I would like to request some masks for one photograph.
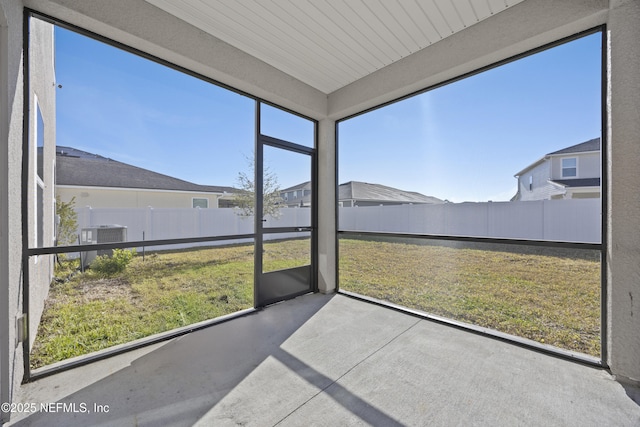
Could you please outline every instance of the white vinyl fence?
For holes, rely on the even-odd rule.
[[[346,231],[369,231],[479,237],[504,238],[592,243],[601,243],[601,199],[567,199],[518,202],[452,203],[433,205],[407,205],[339,208],[339,229]]]
[[[346,231],[363,231],[522,239],[596,243],[601,242],[601,205],[599,199],[572,199],[519,202],[451,203],[432,205],[407,205],[339,208],[339,229]],[[181,238],[252,234],[254,229],[253,217],[242,217],[232,208],[207,209],[191,208],[94,208],[77,208],[79,229],[108,225],[127,226],[127,241],[158,240]],[[282,208],[278,218],[268,218],[264,227],[305,227],[311,224],[310,208]],[[250,242],[250,240],[239,240],[182,244],[147,249],[171,249]],[[265,240],[307,236],[309,233],[287,233],[283,234],[265,234]]]
[[[127,241],[157,240],[200,237],[250,234],[254,233],[254,217],[241,217],[235,209],[227,208],[207,209],[189,208],[99,208],[84,207],[75,209],[78,215],[78,232],[85,228],[109,225],[127,226]],[[307,227],[311,225],[310,208],[285,208],[280,210],[280,214],[278,218],[269,217],[264,224],[265,227]],[[199,246],[210,246],[237,243],[251,242],[252,238],[229,241],[217,241],[174,245],[154,248],[146,246],[146,249],[175,249]],[[280,233],[278,234],[265,234],[265,240],[305,236],[309,233]]]

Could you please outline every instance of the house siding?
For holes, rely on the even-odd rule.
[[[551,176],[551,167],[549,162],[543,162],[518,177],[518,188],[519,196],[516,200],[523,201],[542,200],[549,199],[554,195],[562,193],[556,186],[554,186],[548,182]],[[532,188],[529,190],[529,180],[532,176]]]
[[[591,152],[589,153],[575,153],[548,157],[541,163],[530,169],[518,176],[518,194],[514,200],[521,201],[544,200],[564,197],[565,193],[565,189],[548,181],[552,180],[569,179],[562,177],[562,159],[569,158],[577,158],[577,175],[574,179],[585,178],[599,178],[601,175],[601,161],[599,152]],[[580,198],[599,197],[599,193],[595,192],[587,193],[576,193],[570,196]],[[532,177],[532,189],[529,189],[529,181]]]
[[[600,157],[600,153],[575,153],[552,157],[551,162],[552,164],[551,179],[569,179],[562,177],[562,159],[567,158],[577,158],[577,176],[574,178],[596,178],[601,176]]]
[[[93,187],[82,187],[58,186],[56,190],[62,201],[69,202],[74,196],[76,208],[89,206],[95,208],[144,208],[148,207],[161,208],[193,208],[193,198],[201,198],[208,199],[209,208],[218,208],[218,194],[209,193],[153,190],[135,189],[112,189]]]

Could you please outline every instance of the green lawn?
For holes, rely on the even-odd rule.
[[[31,355],[32,368],[35,368],[155,334],[253,307],[253,245],[242,245],[217,248],[171,252],[160,252],[148,255],[143,259],[141,255],[136,256],[123,273],[105,277],[89,269],[84,273],[78,273],[63,283],[53,282]],[[265,244],[265,267],[274,270],[309,263],[309,240],[291,240],[285,242]],[[58,276],[66,277],[73,269],[67,267],[58,272]]]
[[[596,356],[600,356],[600,262],[594,258],[590,260],[567,256],[569,251],[554,256],[473,249],[455,249],[451,247],[340,239],[340,288],[411,308],[523,337],[562,348]]]
[[[600,265],[597,261],[563,257],[409,244],[340,239],[340,288],[398,304],[592,355],[599,355],[599,295]],[[242,245],[185,251],[159,252],[142,257],[137,255],[123,272],[105,278],[90,270],[72,275],[70,279],[52,284],[31,357],[34,368],[248,308],[253,306],[253,245]],[[265,271],[307,264],[309,259],[309,240],[291,240],[265,244]],[[73,265],[58,272],[59,277],[68,277]]]

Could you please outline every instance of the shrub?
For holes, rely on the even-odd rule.
[[[135,249],[130,250],[120,249],[113,249],[113,256],[104,255],[97,257],[91,264],[91,269],[97,272],[107,276],[122,272],[124,271],[135,255]]]
[[[78,216],[75,210],[75,197],[72,197],[69,202],[63,202],[58,194],[56,197],[56,214],[58,218],[57,236],[57,246],[63,246],[72,244],[78,241]],[[59,260],[62,255],[58,255]]]

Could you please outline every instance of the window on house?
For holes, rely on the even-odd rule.
[[[209,206],[209,200],[206,198],[193,198],[192,201],[192,207],[195,208],[208,208]]]
[[[562,177],[565,178],[577,177],[577,158],[562,158]]]
[[[36,132],[37,166],[37,174],[40,180],[44,181],[44,164],[43,160],[44,154],[45,137],[44,128],[44,122],[41,110],[39,105],[36,100]]]
[[[531,192],[533,185],[533,177],[531,176],[529,176],[529,189]]]
[[[36,97],[36,127],[35,131],[36,149],[36,173],[34,178],[35,182],[35,205],[36,209],[33,213],[35,222],[35,238],[37,247],[43,247],[44,243],[44,190],[45,186],[44,179],[44,160],[43,162],[45,140],[44,121],[40,107]]]

